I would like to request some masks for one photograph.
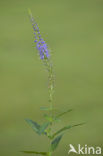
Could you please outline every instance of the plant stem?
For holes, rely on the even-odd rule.
[[[50,109],[50,114],[52,118],[53,116],[52,112],[53,108],[53,100],[54,86],[54,79],[53,66],[51,62],[51,60],[50,60],[46,58],[45,57],[44,64],[48,72],[48,79],[49,83],[48,81],[49,95]]]
[[[53,66],[50,61],[51,60],[46,59],[45,62],[45,66],[47,67],[48,75],[48,79],[49,83],[48,81],[49,95],[50,109],[50,115],[53,119],[53,100],[54,86],[54,79]],[[52,156],[52,152],[50,152],[52,151],[48,152],[47,156]],[[53,120],[51,123],[51,127],[52,125]],[[51,144],[51,139],[50,141],[50,146]]]

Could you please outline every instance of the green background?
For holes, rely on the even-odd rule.
[[[73,144],[76,149],[78,144],[92,146],[103,146],[103,0],[25,0],[0,0],[0,156],[23,156],[27,155],[19,152],[23,150],[31,150],[46,151],[48,148],[48,140],[44,137],[37,136],[27,124],[24,120],[26,118],[30,118],[42,124],[43,118],[43,112],[39,111],[41,106],[48,106],[47,74],[40,60],[34,47],[32,27],[28,16],[27,9],[30,8],[38,24],[39,24],[42,35],[47,42],[53,54],[53,58],[56,78],[55,87],[56,87],[55,91],[54,108],[58,109],[56,113],[57,113],[72,107],[73,111],[65,116],[61,122],[54,126],[54,131],[68,124],[74,124],[82,122],[87,122],[83,126],[72,129],[66,133],[61,142],[61,143],[53,156],[68,156],[69,144]]]

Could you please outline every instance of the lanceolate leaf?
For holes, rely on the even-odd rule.
[[[73,127],[80,126],[86,123],[81,123],[79,124],[66,126],[62,128],[56,132],[51,136],[51,139],[55,138],[54,137],[62,132],[64,132],[64,131],[72,128]]]
[[[51,123],[48,122],[47,124],[47,122],[41,125],[40,125],[34,121],[30,120],[31,119],[26,119],[26,121],[32,128],[37,134],[41,135],[42,134],[46,134],[45,129],[46,131],[46,129],[49,125]]]
[[[74,127],[80,126],[86,124],[85,122],[84,122],[82,123],[81,123],[71,126]]]
[[[72,111],[72,109],[70,109],[66,111],[61,113],[56,116],[57,118],[62,116]]]
[[[44,123],[44,124],[40,126],[39,134],[45,134],[45,131],[48,126],[49,126],[49,121],[48,123]]]
[[[51,146],[51,151],[57,150],[55,149],[57,148],[60,141],[63,135],[60,135],[58,136],[52,141]]]
[[[42,152],[30,151],[21,151],[24,153],[28,154],[32,154],[43,155],[47,155],[47,153],[46,152]]]
[[[29,119],[25,119],[27,123],[31,126],[34,131],[39,134],[40,126],[39,124],[34,121],[33,121]]]
[[[49,111],[53,108],[49,107],[40,107],[40,110],[47,111]]]
[[[71,128],[73,127],[69,125],[70,126],[66,126],[62,128],[53,134],[51,138],[53,139],[55,136],[62,132]]]

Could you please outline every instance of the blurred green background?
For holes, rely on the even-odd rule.
[[[38,137],[24,121],[25,118],[30,118],[41,123],[43,114],[39,108],[42,106],[48,106],[47,74],[44,69],[41,62],[38,58],[36,49],[34,48],[32,27],[28,16],[27,9],[30,8],[38,24],[39,24],[42,35],[47,42],[53,53],[54,67],[55,67],[56,83],[54,106],[58,110],[56,113],[73,107],[74,111],[63,117],[63,121],[56,125],[54,125],[54,130],[56,130],[67,124],[74,124],[86,121],[86,125],[79,127],[77,127],[67,132],[53,156],[67,156],[70,143],[77,147],[78,144],[92,146],[103,146],[103,0],[61,0],[18,0],[20,1],[12,0],[1,0],[0,3],[0,156],[23,156],[27,155],[19,152],[22,150],[34,150],[44,151],[48,149],[48,140],[44,137]]]

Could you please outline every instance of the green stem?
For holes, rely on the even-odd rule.
[[[48,63],[48,77],[49,83],[48,81],[49,95],[50,109],[50,115],[53,119],[53,99],[54,85],[54,80],[53,67],[50,63],[49,61]],[[48,154],[48,156],[52,156],[52,152],[50,151]],[[50,141],[50,147],[51,145],[51,139]],[[52,126],[52,121],[51,123],[51,128]]]
[[[48,72],[48,79],[49,83],[48,81],[49,95],[50,109],[50,114],[52,118],[53,116],[53,112],[52,114],[53,106],[53,99],[54,85],[54,78],[53,67],[51,63],[51,61],[46,58],[45,57],[44,64]]]
[[[53,67],[51,61],[45,57],[44,64],[48,72],[48,81],[49,95],[50,109],[50,115],[53,119],[53,99],[54,85],[54,78]],[[52,156],[52,152],[50,150],[47,154],[47,156]],[[51,138],[50,140],[50,147],[51,145]],[[51,127],[53,122],[53,120],[51,123]],[[51,134],[51,131],[50,132]]]

